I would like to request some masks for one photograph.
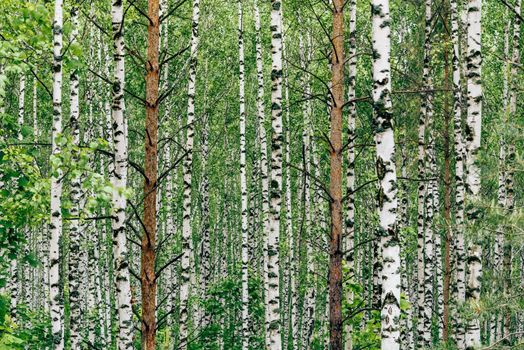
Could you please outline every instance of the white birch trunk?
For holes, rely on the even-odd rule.
[[[468,24],[467,31],[467,123],[466,133],[467,149],[466,167],[467,171],[467,189],[471,208],[468,212],[468,224],[473,225],[477,218],[478,213],[475,208],[480,197],[480,168],[478,164],[478,153],[480,149],[481,139],[482,100],[481,69],[482,60],[481,47],[481,14],[482,0],[470,0],[468,4],[467,19]],[[481,257],[481,247],[475,243],[469,248],[468,261],[468,280],[466,294],[467,301],[474,308],[480,300],[480,281],[482,272]],[[465,349],[474,349],[481,346],[480,331],[480,320],[475,317],[468,321],[466,328]]]
[[[290,307],[290,303],[293,307],[293,290],[295,287],[291,284],[296,282],[294,281],[295,265],[295,255],[294,248],[295,244],[292,215],[292,204],[291,159],[291,132],[289,86],[288,76],[289,68],[287,64],[285,64],[286,73],[284,75],[285,110],[286,138],[285,151],[286,173],[286,233],[286,242],[289,250],[288,263],[284,268],[284,303],[282,319],[283,325],[283,349],[288,349],[288,344],[290,332],[294,342],[293,334],[295,334],[294,321]],[[286,42],[284,37],[282,43],[283,56],[287,59]],[[283,7],[281,7],[281,18],[283,31],[284,30],[283,17]]]
[[[260,17],[258,9],[258,1],[254,0],[255,34],[256,65],[257,73],[257,96],[256,100],[257,110],[257,125],[259,134],[260,156],[260,172],[262,191],[262,213],[263,235],[263,274],[264,286],[265,310],[265,337],[266,347],[269,347],[269,333],[268,331],[269,319],[267,303],[268,293],[268,283],[267,264],[268,260],[267,249],[267,235],[269,231],[269,181],[267,153],[267,139],[265,125],[266,118],[265,114],[264,93],[264,80],[263,63],[260,25]]]
[[[348,88],[348,148],[346,182],[346,207],[344,241],[344,252],[349,275],[343,279],[355,284],[355,271],[354,267],[355,253],[355,194],[354,196],[356,178],[355,177],[355,147],[356,125],[356,102],[353,101],[356,96],[355,88],[356,84],[357,64],[356,29],[356,23],[357,7],[356,0],[350,0],[349,5],[349,46],[348,57],[349,61]],[[353,346],[352,341],[352,332],[351,319],[345,323],[344,330],[344,350],[352,350]],[[353,291],[350,289],[345,293],[348,305],[353,302]]]
[[[378,208],[383,264],[381,275],[382,288],[381,292],[381,350],[395,350],[400,348],[400,250],[396,225],[397,217],[397,184],[395,162],[395,145],[393,127],[392,103],[390,98],[391,88],[390,61],[390,29],[389,0],[372,0],[372,45],[374,54],[373,61],[373,77],[374,85],[372,95],[373,99],[374,115],[375,139],[377,156],[376,163],[377,175],[379,183]]]
[[[192,245],[191,217],[192,181],[192,169],[194,134],[195,101],[196,85],[197,50],[199,43],[198,24],[199,26],[199,0],[193,0],[191,50],[190,55],[190,67],[188,89],[187,126],[186,142],[185,149],[187,154],[183,162],[183,212],[182,235],[182,246],[180,298],[180,346],[182,350],[186,350],[188,345],[188,304],[192,271],[191,263]]]
[[[284,268],[284,300],[282,308],[284,311],[282,314],[282,333],[283,339],[282,344],[283,350],[288,348],[290,327],[289,326],[292,319],[290,309],[289,309],[291,298],[293,298],[292,291],[294,287],[290,285],[295,277],[293,275],[295,270],[293,258],[295,260],[294,249],[294,239],[292,202],[293,200],[291,192],[292,188],[291,179],[291,125],[289,99],[289,84],[288,77],[289,67],[285,63],[284,84],[284,96],[286,103],[286,116],[285,120],[286,126],[286,154],[285,158],[286,166],[286,233],[285,240],[289,250],[288,259]],[[284,58],[287,58],[286,41],[282,37],[282,53]],[[284,32],[284,10],[282,6],[280,13],[282,24],[282,29]],[[290,332],[293,333],[293,327]]]
[[[38,113],[37,104],[38,98],[37,91],[37,85],[38,83],[36,79],[34,79],[33,82],[32,106],[33,120],[33,133],[34,143],[38,142],[39,137],[38,118]]]
[[[118,325],[117,350],[131,350],[133,346],[133,321],[131,303],[131,296],[128,249],[125,229],[126,215],[126,198],[124,192],[127,185],[127,163],[128,159],[127,146],[127,123],[124,114],[125,107],[124,103],[125,69],[124,60],[123,11],[122,0],[112,0],[112,27],[114,42],[114,59],[112,107],[112,127],[113,145],[115,156],[114,161],[112,207],[113,254],[116,296],[116,301]]]
[[[70,196],[71,206],[70,213],[73,218],[70,222],[69,231],[69,284],[70,306],[70,332],[71,350],[81,349],[81,336],[80,332],[81,326],[81,302],[79,286],[80,284],[80,273],[79,264],[83,250],[80,246],[82,239],[82,228],[80,220],[80,198],[82,194],[80,176],[75,176],[71,181],[71,189]],[[79,114],[79,78],[77,70],[72,70],[70,77],[70,121],[73,144],[78,147],[80,143]],[[72,42],[75,43],[78,35],[78,17],[77,13],[78,9],[75,4],[71,9],[71,15],[72,33],[71,31]],[[74,159],[78,160],[79,153],[75,151]]]
[[[204,123],[202,135],[202,172],[203,176],[202,181],[202,227],[202,240],[201,263],[201,271],[202,293],[204,298],[207,298],[208,290],[211,285],[211,275],[212,271],[211,260],[210,231],[209,195],[208,162],[209,151],[208,150],[208,144],[209,122],[207,115],[202,123]],[[202,327],[204,328],[210,325],[211,321],[211,315],[206,312],[203,313]],[[169,222],[172,226],[172,217]]]
[[[60,241],[62,233],[61,197],[62,193],[62,169],[54,169],[51,178],[51,213],[50,226],[49,263],[50,309],[53,346],[53,350],[62,350],[64,347],[63,330],[63,309],[60,285]],[[63,4],[63,0],[55,0],[53,30],[53,86],[52,90],[53,98],[52,148],[52,156],[55,157],[61,152],[57,139],[62,132],[62,48]]]
[[[418,237],[419,243],[423,243],[423,251],[422,258],[419,262],[419,269],[424,267],[422,275],[419,270],[419,318],[418,322],[419,340],[418,345],[429,348],[431,344],[431,329],[433,305],[433,290],[432,286],[434,257],[433,242],[433,185],[431,181],[426,184],[422,180],[419,185],[419,203],[418,212],[419,216],[418,229],[423,231],[423,238]],[[426,173],[424,158],[427,156],[428,165],[431,165],[434,157],[434,143],[432,127],[433,123],[433,95],[430,91],[432,87],[431,70],[430,63],[432,46],[431,41],[432,19],[432,1],[425,0],[425,28],[423,82],[423,87],[426,91],[423,94],[421,105],[421,114],[419,124],[419,178],[423,178]],[[425,136],[425,132],[426,126],[429,130],[429,138],[426,145]],[[427,210],[424,216],[424,208]]]
[[[462,133],[462,105],[461,68],[460,36],[459,35],[459,16],[456,0],[450,0],[451,20],[451,35],[453,46],[452,68],[453,86],[453,92],[454,136],[455,158],[455,240],[454,244],[456,265],[454,275],[455,285],[453,289],[453,294],[457,301],[452,310],[455,338],[459,349],[463,349],[464,343],[464,335],[465,331],[463,322],[456,308],[465,302],[465,265],[464,242],[464,201],[465,197],[464,176],[464,161],[465,151]]]
[[[282,176],[282,142],[283,138],[282,125],[282,37],[280,8],[281,4],[280,0],[271,0],[271,20],[270,27],[272,36],[271,43],[271,50],[272,66],[271,75],[272,79],[271,104],[272,117],[271,156],[270,211],[267,238],[267,250],[268,258],[267,265],[268,287],[268,302],[266,306],[269,310],[268,314],[269,344],[270,350],[281,350],[280,293],[280,277],[279,246]]]
[[[239,64],[239,104],[240,126],[240,181],[241,203],[241,264],[242,274],[241,278],[242,282],[241,290],[242,316],[242,350],[247,350],[249,347],[249,315],[248,272],[249,268],[248,253],[249,246],[248,229],[248,209],[246,163],[246,115],[245,108],[244,55],[243,18],[242,0],[238,0],[238,30]]]
[[[511,129],[514,125],[514,120],[518,119],[517,104],[517,95],[520,84],[518,76],[518,65],[520,61],[520,31],[521,21],[519,17],[521,12],[521,1],[517,0],[514,7],[515,13],[519,15],[515,17],[513,31],[513,50],[511,60],[511,69],[509,79],[510,94],[509,95],[509,112],[506,123]],[[515,138],[512,133],[508,134],[507,147],[505,190],[506,195],[505,210],[506,215],[511,216],[514,211],[514,175],[516,162],[515,143]],[[512,285],[511,281],[513,261],[513,249],[511,239],[505,239],[503,244],[504,258],[503,276],[505,277],[504,295],[508,297],[512,288],[518,288],[519,284]],[[510,338],[511,314],[511,310],[506,309],[504,312],[504,318],[502,334],[503,338]],[[516,332],[522,331],[522,316],[517,313],[516,317]],[[509,224],[505,230],[507,235],[511,237],[513,229]],[[520,286],[523,286],[521,281]]]
[[[24,73],[22,73],[20,77],[19,88],[19,96],[18,117],[18,125],[19,129],[18,138],[21,141],[23,137],[22,133],[22,129],[24,125],[25,105],[25,99],[26,81],[26,77]]]

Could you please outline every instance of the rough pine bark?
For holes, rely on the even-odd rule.
[[[329,248],[329,311],[330,348],[334,350],[342,350],[343,343],[342,338],[343,327],[342,308],[342,222],[342,133],[342,114],[344,103],[344,18],[343,0],[333,0],[333,19],[332,38],[333,50],[331,54],[331,106],[330,115],[331,123],[329,156],[330,160],[330,185],[329,189],[331,200],[330,204],[331,232]]]
[[[146,74],[145,78],[146,100],[145,141],[145,153],[144,206],[143,221],[144,231],[141,242],[141,272],[140,276],[141,284],[142,312],[141,317],[142,350],[154,350],[156,345],[156,316],[157,276],[155,271],[157,242],[157,187],[158,165],[158,127],[159,105],[159,47],[160,39],[159,0],[148,0],[148,28]]]
[[[381,275],[382,288],[381,299],[381,350],[395,350],[400,348],[400,250],[397,229],[397,181],[395,165],[395,143],[394,139],[392,105],[390,96],[391,90],[390,55],[390,29],[389,0],[372,0],[372,12],[373,88],[372,92],[374,115],[373,122],[377,155],[376,160],[376,168],[379,186],[378,195],[378,201],[379,227],[383,261],[383,267]]]
[[[63,330],[63,311],[62,298],[60,284],[60,241],[62,234],[62,218],[61,209],[62,179],[63,173],[61,168],[53,169],[51,177],[51,216],[49,228],[50,230],[49,253],[49,287],[51,326],[52,340],[54,350],[62,350],[64,347]],[[52,65],[53,77],[52,97],[53,103],[52,140],[52,157],[58,157],[61,151],[60,145],[57,141],[58,136],[62,133],[62,42],[63,20],[63,0],[55,0],[53,28],[53,61]]]
[[[123,29],[123,6],[121,0],[113,0],[112,9],[113,57],[114,61],[112,95],[112,107],[111,111],[113,147],[115,156],[114,161],[112,207],[111,213],[113,237],[112,236],[114,274],[115,282],[117,317],[118,323],[117,350],[133,350],[133,321],[131,305],[131,297],[128,248],[125,228],[126,218],[126,200],[124,192],[127,185],[127,165],[128,161],[127,144],[127,130],[124,112],[125,106],[124,102],[125,70],[124,59],[125,55]]]

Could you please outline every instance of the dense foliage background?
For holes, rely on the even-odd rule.
[[[78,219],[82,228],[81,295],[82,348],[115,349],[117,331],[110,214],[112,187],[109,170],[113,152],[110,115],[112,70],[111,2],[103,1],[65,2],[63,65],[63,132],[56,138],[62,152],[51,156],[52,105],[52,41],[53,1],[3,0],[0,4],[0,128],[0,288],[0,349],[43,349],[52,348],[47,281],[51,175],[61,168],[63,174],[60,286],[63,297],[65,345],[69,348],[69,223]],[[238,20],[238,4],[217,0],[201,0],[200,11],[193,172],[191,199],[192,273],[190,305],[189,349],[240,349],[242,344],[241,291],[241,192],[240,188]],[[329,204],[323,189],[329,185],[330,70],[332,11],[330,2],[283,0],[284,74],[289,96],[284,102],[285,143],[289,143],[289,163],[285,162],[280,239],[280,289],[282,332],[285,349],[292,349],[295,331],[299,348],[310,342],[308,349],[328,349],[328,248],[330,225]],[[483,95],[480,202],[466,203],[480,208],[478,220],[465,231],[466,242],[480,242],[482,249],[481,299],[478,303],[451,307],[460,319],[480,319],[482,343],[494,349],[522,346],[524,299],[522,293],[524,266],[522,199],[523,178],[522,64],[511,60],[512,47],[519,48],[520,36],[513,40],[514,22],[518,18],[513,1],[487,0],[482,3],[482,79]],[[447,0],[432,2],[430,73],[433,80],[433,121],[426,133],[434,133],[436,168],[427,167],[425,178],[417,177],[417,136],[424,90],[422,75],[424,59],[424,3],[416,0],[390,0],[392,93],[399,195],[408,210],[399,214],[403,283],[402,292],[402,348],[408,349],[407,334],[417,339],[417,186],[434,178],[441,199],[431,225],[442,244],[436,248],[431,348],[453,349],[454,324],[450,325],[448,342],[442,336],[441,298],[446,240],[450,239],[450,255],[454,258],[455,193],[451,66],[450,5]],[[156,269],[170,263],[158,279],[157,316],[157,349],[179,348],[179,304],[180,260],[170,261],[181,253],[183,186],[182,162],[187,128],[187,92],[191,31],[192,2],[165,0],[164,23],[168,39],[161,44],[159,137],[159,174],[170,173],[158,184]],[[352,325],[353,349],[380,349],[380,313],[376,303],[376,234],[378,225],[373,112],[370,95],[373,87],[370,9],[369,2],[357,0],[356,41],[357,45],[355,171],[354,273],[344,264],[344,295],[343,320]],[[124,0],[126,107],[129,158],[126,233],[128,238],[135,347],[140,347],[140,244],[142,230],[145,99],[147,24],[145,0]],[[249,220],[249,349],[261,349],[265,347],[264,246],[257,95],[256,42],[253,1],[243,0],[247,165]],[[262,58],[265,81],[265,119],[262,124],[271,140],[270,110],[271,106],[270,2],[260,2]],[[77,69],[80,82],[80,145],[74,144],[69,121],[69,74]],[[201,289],[202,232],[208,224],[210,229],[211,277],[206,290]],[[500,177],[514,172],[514,209],[508,212],[499,202]],[[81,177],[80,217],[71,216],[71,179]],[[69,12],[74,5],[79,7],[79,36],[73,39]],[[509,113],[504,84],[517,96],[516,113]],[[303,132],[311,129],[311,156],[305,157]],[[515,145],[516,158],[500,158],[501,148]],[[511,247],[511,259],[503,264],[494,256]],[[208,130],[209,153],[202,152],[204,130]],[[296,304],[298,329],[292,327],[293,299]],[[25,79],[24,103],[20,105],[20,79]],[[314,290],[314,308],[306,306],[309,290]],[[304,124],[304,108],[310,105],[310,125]],[[447,207],[444,198],[447,188],[451,190],[451,206]],[[209,324],[202,326],[200,318],[203,313],[211,316]],[[311,191],[304,193],[305,176],[311,179]],[[502,317],[509,317],[508,330],[502,330]],[[497,232],[504,232],[504,247],[497,240]],[[304,94],[304,81],[311,85],[311,94]],[[289,206],[283,196],[286,191],[292,193]],[[461,0],[458,11],[464,14],[466,4]],[[451,172],[447,183],[445,175],[447,167]],[[311,173],[303,172],[308,161]],[[305,205],[307,195],[311,212]]]

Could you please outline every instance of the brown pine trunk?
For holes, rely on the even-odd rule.
[[[159,84],[159,65],[158,61],[159,51],[159,0],[148,0],[148,14],[149,18],[146,71],[146,111],[145,164],[144,199],[144,232],[141,243],[142,254],[141,259],[142,320],[142,350],[155,350],[156,324],[155,310],[156,306],[156,276],[155,271],[156,249],[156,195],[158,160],[157,156],[158,138],[158,106]]]
[[[332,81],[331,131],[330,138],[330,190],[331,200],[330,204],[331,224],[330,257],[329,281],[330,335],[330,350],[342,350],[342,282],[342,249],[341,244],[342,236],[342,114],[344,99],[344,43],[343,0],[333,0],[333,32],[332,36],[333,50],[331,59]]]
[[[445,168],[444,177],[444,184],[445,188],[444,199],[444,213],[446,234],[445,239],[445,250],[444,254],[445,264],[444,268],[443,309],[443,341],[447,343],[449,335],[449,307],[450,289],[451,267],[451,262],[450,258],[451,254],[451,243],[452,239],[451,226],[451,184],[450,141],[450,114],[448,96],[446,93],[444,103],[444,118],[445,122],[444,139],[444,164]],[[444,75],[444,82],[446,92],[449,88],[449,67],[448,42],[446,42],[444,53],[445,66]]]

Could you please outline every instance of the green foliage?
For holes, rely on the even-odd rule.
[[[192,350],[216,350],[220,349],[220,342],[227,345],[227,349],[241,349],[241,330],[242,324],[240,318],[236,317],[241,311],[242,307],[241,300],[241,282],[240,278],[229,277],[212,285],[206,298],[199,301],[203,308],[211,317],[211,323],[206,327],[200,330],[198,338],[188,346]],[[250,321],[254,328],[257,325],[263,325],[264,314],[263,299],[259,288],[262,282],[258,278],[254,277],[249,279],[248,284],[250,301],[249,306]],[[264,334],[259,330],[253,329],[249,342],[251,350],[259,349],[264,346]],[[222,321],[226,328],[221,327]],[[167,331],[168,330],[164,330],[164,335]],[[241,275],[234,275],[238,277]]]
[[[43,349],[49,347],[52,339],[49,334],[50,320],[48,315],[41,310],[36,311],[32,311],[24,304],[19,305],[17,309],[18,324],[26,325],[23,328],[13,323],[9,315],[10,303],[10,297],[5,295],[0,295],[0,350],[16,350],[27,349],[28,345],[32,349]]]

